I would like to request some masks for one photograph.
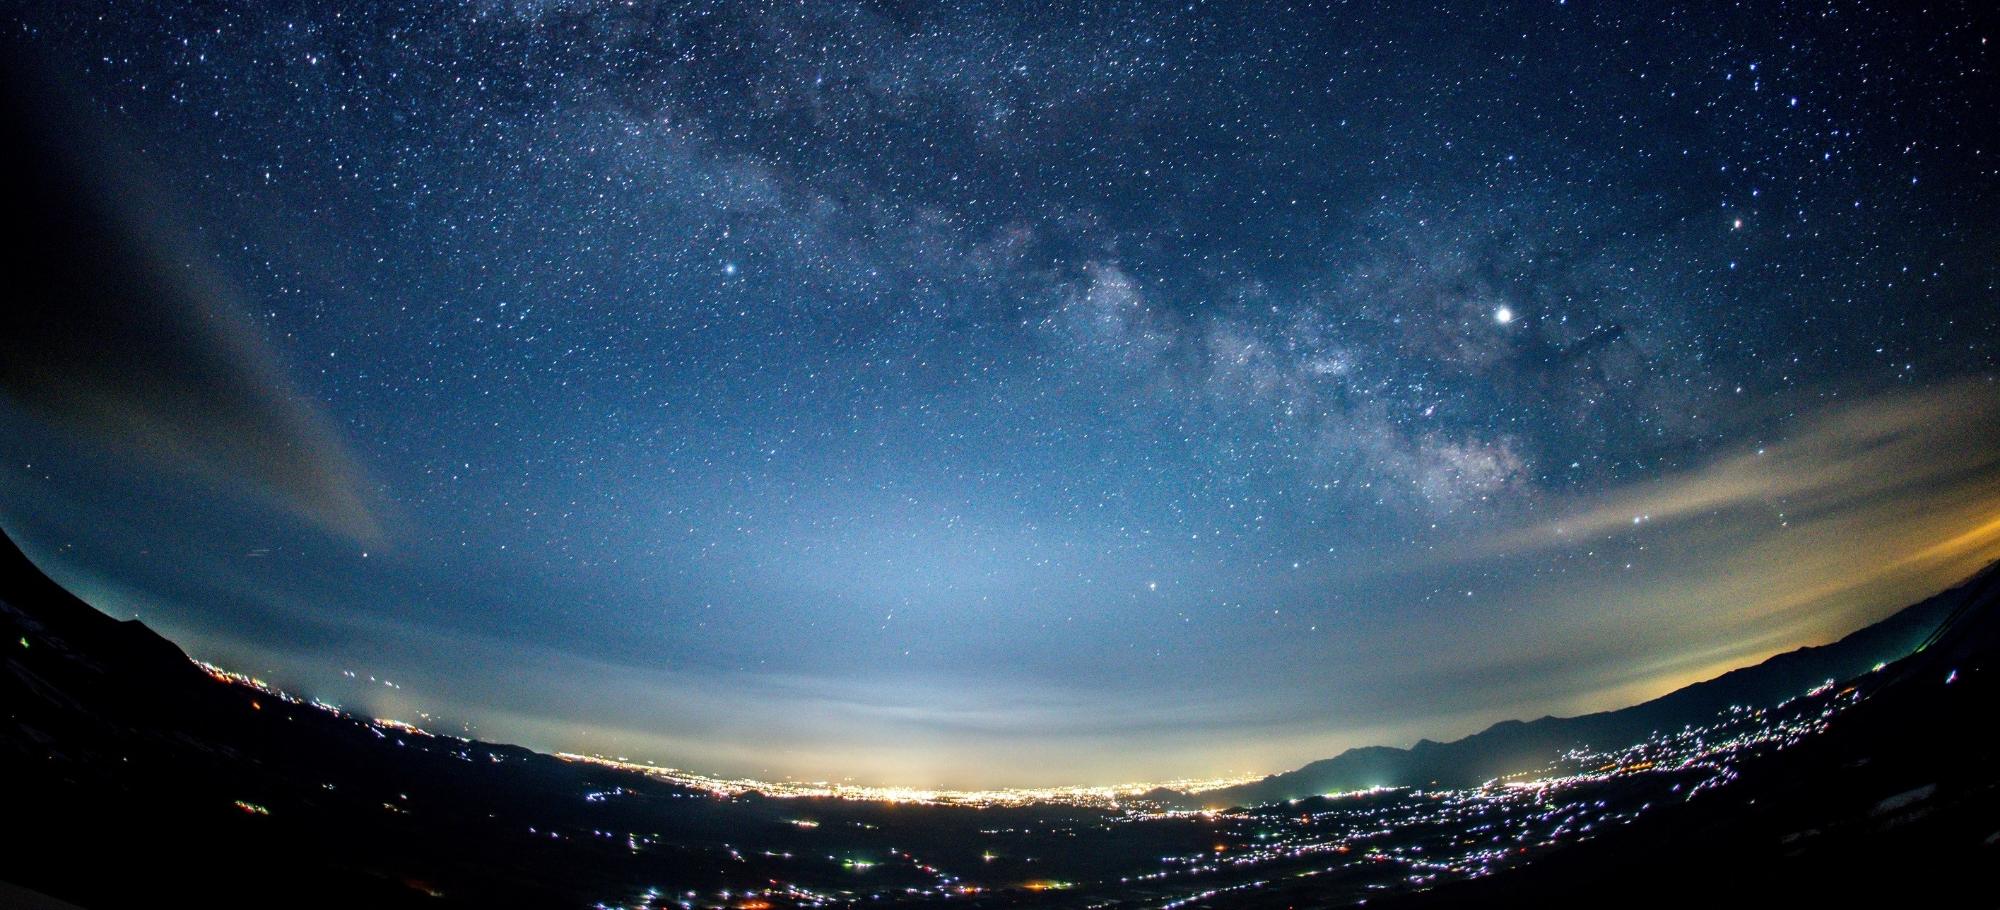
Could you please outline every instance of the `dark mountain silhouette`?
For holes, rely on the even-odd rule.
[[[1265,803],[1380,786],[1469,787],[1509,775],[1545,769],[1565,750],[1585,746],[1605,747],[1642,740],[1655,731],[1668,731],[1701,722],[1734,705],[1768,707],[1831,680],[1845,680],[1907,655],[1924,643],[1954,611],[1963,607],[2000,576],[2000,568],[1989,567],[1974,578],[1827,645],[1800,648],[1627,708],[1578,716],[1502,721],[1479,733],[1446,743],[1424,740],[1407,749],[1380,746],[1360,748],[1249,784],[1203,793],[1187,801],[1214,808]]]
[[[1925,605],[1947,604],[1939,626],[1910,655],[1849,684],[1865,695],[1822,734],[1745,762],[1736,783],[1663,810],[1621,831],[1589,839],[1490,875],[1369,897],[1367,907],[1403,910],[1484,907],[1570,908],[1728,906],[1878,907],[1993,907],[1990,871],[2000,853],[2000,739],[1993,730],[2000,703],[2000,573],[1990,569]],[[1354,897],[1313,878],[1297,878],[1260,891],[1208,902],[1208,910],[1273,910],[1354,903]]]

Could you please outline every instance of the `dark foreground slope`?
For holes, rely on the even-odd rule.
[[[1413,910],[1474,907],[1990,907],[2000,906],[1992,871],[2000,866],[2000,634],[2000,574],[1988,571],[1954,592],[1955,606],[1944,627],[1921,650],[1858,682],[1866,695],[1815,738],[1746,762],[1735,783],[1650,815],[1633,825],[1487,876],[1369,900],[1368,906]],[[1210,905],[1229,910],[1352,904],[1352,895],[1324,893],[1306,880]]]
[[[601,863],[579,844],[570,852],[509,833],[513,819],[487,813],[488,802],[455,798],[481,788],[517,789],[524,803],[575,792],[584,771],[503,747],[480,746],[473,761],[437,749],[385,748],[376,728],[210,678],[170,643],[136,621],[117,622],[76,599],[37,570],[8,541],[0,540],[0,709],[0,787],[4,787],[6,849],[0,852],[0,879],[93,907],[135,906],[152,898],[207,898],[222,906],[247,906],[277,899],[317,906],[393,907],[424,904],[440,878],[471,895],[512,902],[572,903],[573,883],[545,881],[556,864],[515,865],[517,854],[557,854],[566,875],[589,876]],[[418,812],[422,824],[395,824],[384,817]],[[472,845],[486,853],[469,869]]]
[[[1314,795],[1388,786],[1471,788],[1503,776],[1540,770],[1566,750],[1583,747],[1605,748],[1642,740],[1650,733],[1700,723],[1733,705],[1771,705],[1829,680],[1846,680],[1911,652],[1938,628],[1939,624],[1978,590],[1976,579],[1904,609],[1828,645],[1800,648],[1628,708],[1579,716],[1504,721],[1476,734],[1446,744],[1424,739],[1411,748],[1363,747],[1249,784],[1200,794],[1199,804],[1214,807],[1271,803]]]

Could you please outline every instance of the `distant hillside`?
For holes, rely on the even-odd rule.
[[[1542,768],[1570,748],[1587,745],[1606,746],[1637,741],[1656,731],[1698,723],[1733,705],[1769,706],[1829,680],[1844,680],[1906,655],[1917,648],[1978,589],[2000,576],[2000,569],[1989,567],[1974,578],[1827,645],[1801,648],[1628,708],[1573,717],[1504,721],[1476,734],[1444,744],[1424,739],[1411,748],[1360,747],[1251,784],[1197,794],[1191,801],[1210,807],[1259,804],[1379,786],[1467,787],[1510,774]]]
[[[1607,907],[1991,907],[1990,871],[2000,840],[2000,739],[1994,729],[2000,701],[2000,572],[1987,571],[1950,595],[1958,602],[1935,635],[1909,656],[1854,681],[1863,697],[1820,734],[1783,749],[1745,758],[1734,783],[1658,809],[1647,817],[1492,874],[1434,882],[1431,887],[1369,895],[1367,907],[1395,910],[1508,907],[1591,910]],[[1204,902],[1205,910],[1282,910],[1353,905],[1353,894],[1324,876],[1300,876]],[[1317,811],[1320,799],[1258,810],[1265,813]],[[1330,801],[1326,804],[1372,801],[1387,795]]]

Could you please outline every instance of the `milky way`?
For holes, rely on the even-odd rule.
[[[85,445],[28,412],[4,411],[9,453],[0,500],[9,529],[108,612],[141,615],[198,655],[341,701],[547,748],[624,754],[705,770],[924,784],[1042,783],[1275,769],[1354,745],[1460,734],[1506,717],[1607,707],[1853,628],[1999,554],[2000,156],[1992,16],[1977,5],[1753,4],[1722,11],[1648,3],[1543,2],[1493,5],[1187,4],[616,3],[550,2],[30,4],[5,22],[70,74],[178,208],[200,267],[229,276],[228,299],[336,434],[379,535],[323,526],[216,481]]]

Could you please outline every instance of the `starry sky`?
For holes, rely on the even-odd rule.
[[[108,613],[139,616],[196,655],[336,703],[493,739],[726,773],[925,785],[1047,784],[1275,771],[1352,746],[1464,735],[1497,720],[1614,707],[1865,624],[2000,555],[2000,95],[1994,14],[1981,3],[1371,3],[409,2],[65,3],[11,5],[0,26],[58,70],[118,152],[122,219],[141,221],[165,272],[203,274],[183,296],[227,337],[234,376],[161,386],[139,365],[68,395],[38,394],[84,369],[59,360],[0,400],[0,517],[34,557]],[[121,383],[205,400],[242,384],[282,420],[105,391]]]

